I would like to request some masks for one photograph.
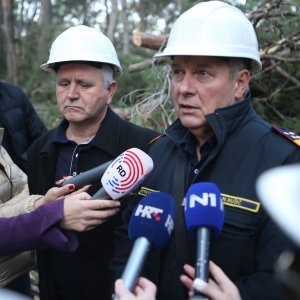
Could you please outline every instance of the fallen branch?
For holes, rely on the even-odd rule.
[[[165,45],[168,38],[168,35],[163,35],[159,36],[147,33],[136,31],[133,34],[133,43],[138,47],[142,47],[150,49],[157,50],[161,49]]]

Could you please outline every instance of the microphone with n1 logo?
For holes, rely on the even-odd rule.
[[[174,222],[175,210],[174,199],[168,194],[161,192],[152,192],[141,200],[134,210],[129,223],[128,233],[131,240],[134,240],[134,245],[124,270],[121,278],[124,282],[125,286],[131,291],[133,291],[136,285],[137,281],[142,269],[147,255],[151,248],[155,250],[158,250],[164,247],[167,243],[174,229]],[[115,295],[114,300],[118,299]]]
[[[124,197],[136,189],[139,185],[153,169],[153,162],[150,156],[141,150],[137,148],[132,148],[120,154],[116,159],[114,159],[104,173],[101,179],[102,186],[90,199],[110,199],[116,200]]]
[[[188,232],[190,236],[196,236],[197,242],[197,246],[195,270],[195,277],[194,284],[197,285],[197,279],[200,279],[208,283],[209,272],[208,269],[209,260],[210,242],[211,238],[217,239],[223,227],[224,219],[224,208],[219,188],[214,183],[208,182],[202,182],[191,185],[186,195],[185,212],[185,221]],[[194,297],[190,299],[207,299],[206,297],[201,295],[201,293],[196,292]]]

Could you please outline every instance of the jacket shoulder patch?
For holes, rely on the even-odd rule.
[[[150,189],[146,187],[141,187],[139,191],[138,190],[138,195],[145,196],[146,196],[151,193],[154,192],[159,192],[156,190]]]
[[[257,213],[258,212],[260,208],[260,204],[259,202],[248,199],[221,193],[222,200],[224,205],[234,207],[243,210],[249,211],[253,213]]]
[[[299,147],[300,147],[300,136],[296,134],[296,133],[286,128],[280,127],[273,125],[272,128],[272,130],[276,132],[287,139],[291,142]]]

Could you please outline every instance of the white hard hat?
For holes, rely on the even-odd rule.
[[[182,55],[187,56],[207,56],[228,57],[249,58],[251,61],[251,66],[253,70],[257,70],[261,69],[261,64],[257,39],[254,29],[251,23],[241,11],[233,6],[220,1],[210,1],[199,3],[182,14],[175,22],[171,30],[166,47],[162,52],[155,55],[155,57],[172,56]]]
[[[55,71],[55,64],[65,62],[78,61],[95,62],[106,63],[112,65],[114,69],[114,73],[118,76],[122,71],[115,48],[109,39],[101,32],[93,28],[83,25],[80,25],[71,27],[63,32],[56,38],[52,44],[48,61],[40,66],[42,70],[49,71]]]
[[[286,235],[300,247],[300,192],[300,164],[295,164],[293,165],[276,167],[265,172],[259,177],[256,184],[256,188],[258,196],[266,210]]]

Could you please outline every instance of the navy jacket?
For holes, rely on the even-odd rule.
[[[79,245],[78,249],[76,253],[79,257],[79,270],[75,270],[82,276],[82,285],[83,299],[87,300],[92,299],[111,299],[110,288],[111,283],[109,271],[107,266],[113,252],[113,231],[116,225],[120,223],[120,213],[94,230],[77,234]],[[100,128],[91,143],[80,152],[77,163],[78,166],[77,173],[85,171],[113,159],[126,150],[133,147],[146,151],[149,147],[148,143],[159,134],[151,130],[137,126],[122,119],[109,108],[106,116],[101,124]],[[50,187],[54,186],[54,178],[58,148],[57,144],[52,142],[54,129],[36,141],[30,149],[29,154],[29,160],[28,177],[30,192],[34,194],[44,194]],[[41,295],[41,299],[48,299],[59,300],[58,291],[49,267],[49,254],[50,250],[38,251],[38,268],[40,281],[39,284]],[[99,180],[98,184],[94,184],[89,192],[92,196],[101,186]]]
[[[182,125],[179,120],[166,130],[165,134],[152,145],[149,152],[154,162],[154,169],[143,184],[139,193],[144,196],[150,191],[161,191],[173,195],[177,202],[176,208],[175,233],[166,248],[159,253],[151,253],[147,260],[144,275],[151,279],[158,284],[158,299],[168,300],[175,299],[187,299],[186,292],[179,280],[179,276],[183,273],[182,264],[187,262],[194,266],[196,243],[188,237],[185,232],[183,217],[184,211],[181,204],[188,187],[193,183],[206,181],[215,183],[220,189],[225,207],[225,221],[222,233],[218,239],[212,243],[210,258],[221,267],[224,271],[238,287],[243,300],[256,300],[279,299],[281,287],[276,280],[273,271],[274,263],[283,249],[291,245],[271,221],[261,205],[255,191],[255,183],[257,178],[261,173],[270,168],[300,161],[300,152],[297,146],[273,130],[270,124],[261,119],[253,110],[250,97],[245,100],[207,115],[207,119],[215,134],[215,138],[212,142],[207,155],[195,166],[190,163],[195,152],[195,143],[191,134]],[[132,210],[139,197],[135,201],[131,201],[124,213],[124,224],[116,232],[116,253],[111,266],[115,274],[115,278],[119,277],[126,262],[131,245],[127,235],[127,226]],[[178,192],[178,182],[174,178],[179,176],[183,190]],[[182,250],[180,243],[186,246],[186,251]]]
[[[5,129],[2,145],[7,151],[14,162],[26,173],[27,165],[27,150],[34,140],[47,131],[45,126],[37,114],[32,104],[23,91],[18,87],[8,83],[0,82],[0,127],[4,127]]]

